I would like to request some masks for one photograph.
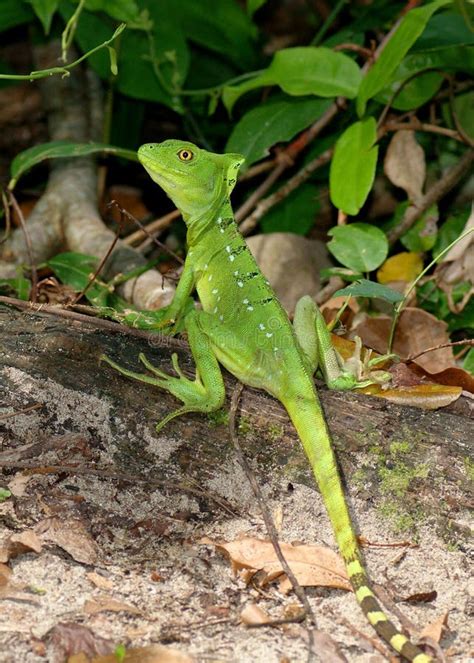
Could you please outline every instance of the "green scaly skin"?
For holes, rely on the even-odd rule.
[[[405,658],[416,663],[427,663],[433,659],[413,645],[387,618],[370,588],[347,507],[328,430],[314,385],[313,375],[319,364],[330,387],[351,388],[361,385],[360,378],[346,369],[332,346],[324,320],[310,297],[304,297],[297,305],[293,325],[259,269],[235,223],[229,197],[244,157],[233,154],[218,155],[207,152],[188,142],[169,140],[159,144],[144,144],[138,151],[139,159],[153,180],[161,186],[180,210],[187,225],[188,254],[175,296],[166,313],[171,325],[182,322],[184,308],[190,294],[196,288],[203,308],[185,315],[184,322],[196,366],[196,378],[192,382],[181,373],[175,355],[172,363],[179,377],[170,376],[151,365],[142,354],[139,358],[154,376],[127,371],[105,358],[116,369],[130,377],[154,384],[174,394],[184,404],[158,424],[158,430],[174,417],[187,412],[211,412],[222,407],[225,395],[220,363],[244,384],[265,390],[282,402],[295,426],[322,494],[357,600],[369,621],[380,636]],[[370,376],[362,384],[373,381]]]

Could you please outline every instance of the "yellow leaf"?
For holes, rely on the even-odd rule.
[[[377,272],[377,279],[379,283],[384,284],[398,281],[411,282],[420,274],[423,269],[423,262],[420,254],[412,252],[402,252],[387,259]]]

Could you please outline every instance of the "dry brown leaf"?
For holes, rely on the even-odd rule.
[[[133,614],[142,614],[141,611],[134,606],[108,596],[101,596],[90,600],[86,600],[84,604],[84,612],[88,614],[94,614],[107,611],[116,612],[127,612]]]
[[[17,534],[13,534],[5,539],[0,546],[0,563],[6,563],[10,560],[22,554],[33,552],[40,553],[42,548],[42,543],[40,539],[33,530],[25,530],[24,532]]]
[[[383,398],[399,405],[405,405],[428,410],[435,410],[446,406],[456,401],[462,393],[462,388],[458,387],[428,383],[407,387],[401,387],[394,389],[387,389],[383,390],[379,385],[371,385],[359,390],[360,392]]]
[[[426,167],[424,151],[421,146],[417,143],[414,131],[404,130],[400,130],[393,135],[387,150],[384,163],[384,171],[389,180],[395,185],[405,190],[411,202],[416,204],[423,195],[423,190],[426,174]]]
[[[346,663],[347,659],[340,650],[338,644],[326,633],[317,629],[313,631],[313,639],[315,648],[318,653],[319,659],[325,663]]]
[[[261,607],[254,603],[250,603],[245,606],[242,610],[240,614],[240,618],[242,623],[246,625],[251,625],[251,626],[269,623],[271,620],[269,615]]]
[[[11,493],[16,497],[22,497],[25,493],[28,482],[32,479],[32,475],[19,472],[8,482],[7,486]]]
[[[98,554],[98,548],[84,524],[81,520],[72,518],[62,519],[58,517],[53,517],[44,520],[37,524],[36,529],[43,542],[47,542],[57,545],[68,553],[78,562],[91,565],[97,562]]]
[[[107,193],[110,200],[114,200],[131,215],[138,219],[142,219],[151,213],[142,201],[142,193],[140,189],[125,185],[114,185],[109,188]],[[107,215],[112,217],[117,223],[121,221],[119,210],[113,207],[107,209]],[[131,221],[126,220],[127,224],[132,225]]]
[[[433,622],[424,627],[420,634],[420,638],[431,638],[438,643],[441,639],[444,630],[448,628],[448,620],[449,612],[446,612]]]
[[[416,308],[408,307],[402,311],[396,329],[393,350],[403,360],[426,349],[449,342],[449,337],[447,331],[447,324],[426,311]],[[388,316],[380,316],[376,318],[367,318],[356,328],[355,333],[360,336],[364,345],[373,349],[382,354],[387,351],[391,320]],[[431,373],[437,373],[455,365],[452,347],[446,347],[422,355],[413,361]]]
[[[453,246],[447,254],[442,257],[441,262],[449,262],[456,261],[462,258],[470,246],[470,245],[474,243],[474,232],[473,231]],[[470,229],[474,231],[474,204],[473,204],[470,215],[463,229],[462,234]]]
[[[4,588],[10,581],[10,579],[12,575],[12,570],[6,564],[0,563],[0,587]]]
[[[350,591],[351,589],[343,561],[337,553],[327,547],[314,545],[294,545],[286,543],[280,543],[283,555],[301,585],[306,586],[323,586],[339,588]],[[253,572],[262,571],[265,575],[262,581],[262,586],[279,577],[281,591],[286,592],[292,588],[283,572],[271,542],[250,537],[245,537],[232,542],[219,542],[204,538],[201,542],[211,544],[229,556],[234,572],[244,569]]]
[[[196,659],[176,649],[159,645],[152,645],[147,647],[133,648],[127,650],[123,659],[123,663],[196,663]],[[96,657],[89,662],[91,663],[117,663],[117,658],[114,653],[109,655]]]
[[[82,653],[89,657],[111,653],[115,650],[116,645],[112,640],[108,640],[97,635],[93,631],[86,627],[75,623],[59,623],[50,630],[46,635],[45,639],[48,650],[48,661],[61,661],[68,660],[68,657]],[[114,657],[114,663],[116,663],[116,657]]]
[[[114,584],[111,580],[106,578],[100,574],[96,572],[90,572],[86,574],[87,578],[97,587],[104,590],[109,590],[113,588]]]

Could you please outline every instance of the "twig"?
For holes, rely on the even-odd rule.
[[[448,342],[427,348],[417,353],[408,356],[405,360],[405,362],[410,362],[424,354],[441,349],[447,347],[451,347],[463,345],[472,346],[474,347],[474,339],[459,340],[461,341]]]
[[[403,130],[408,130],[421,131],[443,135],[447,137],[463,143],[464,144],[470,144],[461,134],[460,132],[446,127],[441,127],[433,124],[421,122],[415,117],[407,122],[387,121],[381,128],[380,132],[378,134],[378,140],[387,132]]]
[[[427,192],[416,205],[410,205],[406,210],[399,224],[392,230],[388,234],[388,239],[390,244],[394,244],[400,237],[406,233],[425,211],[449,192],[460,180],[468,171],[474,159],[474,149],[469,149],[464,154],[456,165],[449,169]]]
[[[269,209],[281,201],[308,179],[313,172],[323,165],[330,161],[333,150],[329,149],[314,159],[301,169],[282,186],[277,191],[258,203],[254,210],[240,225],[240,231],[245,235],[252,231],[262,217],[267,213]]]
[[[241,182],[259,175],[270,170],[276,165],[277,159],[275,158],[270,158],[269,160],[263,161],[252,166],[242,174],[239,178],[239,182]]]
[[[3,421],[10,418],[23,414],[30,412],[43,407],[43,403],[37,403],[35,404],[20,410],[17,410],[13,412],[2,415],[0,415],[0,421]]]
[[[153,241],[159,248],[167,253],[171,256],[180,264],[184,264],[183,259],[155,237],[151,236],[145,226],[135,217],[126,210],[120,206],[118,202],[113,200],[107,204],[107,208],[114,207],[119,210],[120,214],[124,216],[137,225],[146,235],[150,236]]]
[[[119,239],[119,235],[123,225],[123,214],[121,214],[121,218],[116,232],[113,239],[104,255],[101,259],[95,271],[89,279],[87,283],[81,292],[77,293],[72,301],[72,305],[78,302],[86,293],[90,288],[95,281],[102,270],[107,260],[113,251]]]
[[[69,319],[88,324],[96,328],[100,328],[132,336],[143,339],[156,345],[158,335],[170,347],[174,347],[180,349],[187,349],[189,346],[185,341],[161,334],[152,333],[107,320],[97,317],[91,317],[101,314],[98,310],[93,307],[79,305],[75,305],[76,309],[87,311],[89,315],[72,311],[52,305],[44,304],[38,304],[4,296],[0,296],[0,304],[6,304],[22,310],[47,314]]]
[[[235,387],[232,396],[229,414],[229,434],[240,464],[246,475],[262,514],[268,534],[270,538],[277,557],[284,571],[291,583],[295,593],[304,608],[307,615],[311,620],[314,626],[316,624],[316,618],[305,593],[287,562],[283,554],[279,544],[277,531],[264,499],[259,485],[250,467],[244,454],[237,435],[235,431],[235,422],[238,403],[244,386],[239,382]]]
[[[139,476],[103,469],[92,469],[94,468],[69,465],[49,465],[41,466],[36,463],[32,463],[21,461],[8,461],[0,459],[0,468],[26,469],[41,474],[67,474],[89,476],[96,476],[100,478],[109,479],[135,484],[149,485],[154,487],[172,489],[176,491],[180,490],[202,498],[203,497],[213,501],[229,514],[235,516],[240,514],[223,498],[218,497],[209,492],[187,486],[182,482],[175,482],[167,480],[151,479]]]
[[[146,225],[144,225],[138,230],[132,233],[122,240],[124,244],[131,245],[141,241],[148,236],[149,237],[154,233],[162,230],[170,225],[170,223],[181,216],[179,210],[175,210],[153,221]]]
[[[12,191],[8,190],[8,194],[10,202],[18,217],[24,235],[26,248],[31,272],[31,277],[32,285],[30,297],[32,302],[36,302],[37,294],[38,276],[35,261],[33,255],[33,250],[31,240],[23,214],[19,205]]]
[[[332,104],[318,120],[287,146],[287,148],[280,153],[276,161],[277,165],[274,169],[249,197],[241,207],[236,212],[234,217],[238,223],[244,219],[279,178],[286,169],[293,164],[295,158],[332,120],[342,107],[341,101]]]

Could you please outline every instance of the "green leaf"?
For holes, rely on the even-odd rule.
[[[457,119],[463,130],[469,137],[474,142],[474,91],[470,91],[465,94],[457,95],[453,101],[453,109],[456,114]]]
[[[267,0],[247,0],[247,12],[250,17],[252,17],[255,12],[267,2]]]
[[[205,48],[218,53],[225,59],[231,62],[241,71],[248,71],[256,66],[256,51],[255,46],[257,31],[250,18],[240,4],[234,0],[177,0],[148,0],[150,11],[153,4],[159,6],[162,17],[171,17],[179,25],[187,39]]]
[[[433,205],[427,210],[423,214],[405,234],[400,239],[401,243],[410,251],[419,253],[427,251],[432,249],[436,242],[437,236],[437,227],[436,222],[439,217],[437,205]]]
[[[6,500],[11,497],[12,494],[10,490],[7,489],[2,487],[1,489],[0,487],[0,502],[2,502]]]
[[[368,224],[358,223],[354,223],[344,226],[336,226],[327,233],[334,238],[328,243],[327,248],[336,259],[346,267],[352,270],[362,272],[369,272],[379,267],[385,260],[388,254],[388,242],[384,233],[379,229]]]
[[[450,216],[440,228],[438,234],[432,253],[433,257],[435,257],[460,236],[465,226],[470,214],[470,210],[466,210],[464,211]]]
[[[351,270],[346,268],[338,267],[333,267],[329,268],[325,268],[320,270],[320,278],[325,281],[330,279],[331,277],[335,276],[339,277],[343,280],[349,282],[357,281],[361,279],[363,275],[359,272]]]
[[[268,68],[256,76],[236,86],[228,86],[223,89],[223,102],[230,113],[238,98],[247,91],[264,86],[277,85],[288,94],[293,96],[312,95],[323,97],[330,97],[343,96],[351,99],[356,96],[361,78],[361,71],[355,62],[347,56],[324,47],[313,47],[309,46],[284,49],[277,52]]]
[[[367,101],[372,98],[381,90],[389,84],[395,71],[408,51],[422,33],[428,21],[435,12],[442,7],[450,4],[451,0],[436,0],[431,3],[411,10],[405,15],[383,49],[378,59],[361,82],[356,103],[357,112],[360,117],[364,115]]]
[[[392,304],[395,304],[403,300],[403,295],[400,293],[386,286],[364,279],[362,279],[346,287],[335,292],[333,296],[347,296],[373,298],[382,299]]]
[[[98,143],[74,143],[67,141],[53,141],[29,148],[18,154],[13,160],[10,167],[11,179],[8,188],[13,189],[21,176],[34,166],[46,159],[84,156],[96,153],[115,154],[113,155],[134,161],[138,161],[137,156],[135,151],[120,148],[110,145]]]
[[[392,107],[402,111],[415,109],[422,106],[433,97],[438,91],[444,79],[443,75],[434,71],[428,71],[416,76],[403,85],[401,84],[410,77],[403,73],[402,80],[398,79],[398,74],[393,75],[395,79],[389,87],[385,88],[375,96],[376,100],[384,105],[390,102]],[[398,90],[400,90],[394,98],[393,94]]]
[[[0,33],[14,27],[30,21],[34,19],[34,14],[30,6],[22,2],[7,0],[0,0]]]
[[[60,0],[27,0],[32,6],[35,13],[40,20],[43,26],[45,34],[49,34],[52,18],[57,9]]]
[[[245,167],[247,168],[253,163],[261,159],[269,154],[269,149],[277,143],[290,140],[298,133],[310,125],[322,115],[329,106],[331,102],[327,100],[306,99],[289,99],[272,101],[254,108],[244,115],[235,126],[228,140],[225,150],[229,152],[242,154],[245,158]]]
[[[330,196],[333,204],[347,214],[356,215],[365,202],[372,186],[375,174],[378,152],[378,147],[374,146],[376,139],[376,120],[371,116],[365,120],[354,123],[340,136],[336,144],[330,168]]]
[[[4,279],[0,279],[0,290],[6,289],[13,292],[17,298],[26,301],[28,301],[31,289],[31,282],[27,279],[20,275],[15,278]]]
[[[474,347],[469,350],[464,359],[463,366],[464,370],[465,370],[474,376]]]
[[[320,206],[318,200],[318,188],[312,184],[306,183],[289,194],[282,202],[270,209],[262,219],[260,225],[264,233],[277,232],[290,232],[301,235],[305,235],[314,225],[316,214]]]
[[[130,24],[139,23],[141,22],[141,11],[135,0],[86,0],[85,4],[85,8],[90,11],[95,12],[101,11],[105,13],[109,16],[121,22],[126,22]]]
[[[47,263],[62,283],[71,287],[77,292],[84,290],[89,283],[91,277],[97,268],[99,261],[96,257],[84,254],[73,252],[64,252],[53,257]],[[93,283],[87,290],[85,296],[94,306],[107,306],[111,293],[110,288],[97,277]]]

